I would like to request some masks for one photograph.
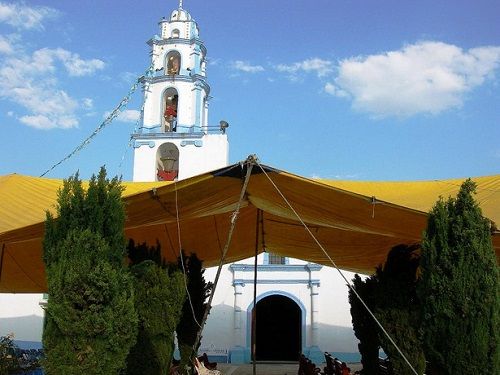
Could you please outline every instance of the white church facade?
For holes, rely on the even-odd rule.
[[[159,22],[159,33],[147,42],[151,46],[152,74],[144,79],[144,98],[143,125],[134,135],[134,181],[179,180],[227,166],[229,151],[227,122],[222,121],[216,126],[210,126],[208,120],[208,102],[210,90],[206,77],[206,49],[200,38],[198,25],[183,7],[181,1],[178,8],[173,11],[168,19],[164,18]],[[342,359],[342,353],[356,354],[357,348],[350,321],[346,284],[335,269],[274,255],[271,248],[257,258],[256,301],[256,360],[297,361],[300,352],[317,362],[324,362],[323,351],[333,352]],[[223,266],[207,324],[204,328],[200,351],[206,352],[213,360],[243,363],[251,362],[252,312],[254,305],[254,258]],[[216,269],[208,269],[205,275],[208,280],[214,280]]]

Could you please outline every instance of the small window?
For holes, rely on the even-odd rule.
[[[174,29],[172,32],[172,38],[179,38],[180,36],[180,31],[178,29]]]
[[[286,258],[277,254],[269,253],[269,261],[268,259],[269,264],[279,265],[283,265],[286,264]]]

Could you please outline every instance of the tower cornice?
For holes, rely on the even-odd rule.
[[[198,74],[194,74],[190,76],[186,75],[161,75],[154,77],[143,77],[142,82],[152,84],[164,82],[185,82],[194,83],[201,86],[205,91],[208,96],[210,92],[210,85],[206,81],[204,76]]]

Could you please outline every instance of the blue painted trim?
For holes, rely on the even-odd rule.
[[[278,271],[283,272],[298,272],[302,271],[306,272],[313,271],[317,271],[321,270],[323,266],[315,264],[295,265],[288,264],[282,265],[266,264],[258,265],[257,268],[258,272],[274,272]],[[250,272],[254,271],[254,264],[232,264],[228,267],[233,271]],[[264,253],[264,262],[266,257],[267,253]]]
[[[148,147],[153,148],[155,146],[155,142],[153,141],[135,141],[133,147],[136,148],[140,148],[142,146],[150,146]]]
[[[302,302],[294,295],[290,293],[284,291],[278,290],[268,291],[256,297],[256,303],[265,298],[274,295],[280,295],[289,298],[297,304],[301,310],[301,347],[302,353],[305,349],[306,337],[306,316],[307,311],[305,307]],[[254,306],[254,302],[252,301],[247,308],[247,314],[246,329],[247,333],[246,342],[246,351],[250,354],[251,340],[251,320],[252,310]]]
[[[257,279],[257,284],[270,285],[279,285],[298,284],[311,285],[315,285],[320,286],[320,279],[315,279],[311,280],[307,279]],[[253,284],[254,280],[252,279],[235,279],[233,282],[233,286],[237,284],[245,286],[247,284]]]
[[[207,134],[200,132],[181,132],[166,132],[150,133],[132,134],[132,138],[135,140],[153,140],[166,138],[170,139],[174,138],[175,139],[185,139],[187,138],[191,140],[194,139],[201,139]],[[187,129],[192,129],[192,127],[184,127]],[[183,127],[180,125],[178,125],[178,128]]]
[[[201,92],[201,88],[197,85],[195,83],[195,86],[194,90],[196,90],[195,97],[195,123],[195,127],[201,128],[201,113],[202,107]]]
[[[199,140],[183,140],[182,142],[181,140],[180,146],[183,147],[190,145],[193,145],[197,147],[202,147],[203,145],[203,141]]]
[[[184,44],[191,45],[195,45],[199,47],[202,51],[205,56],[207,52],[205,45],[204,47],[203,41],[198,37],[195,37],[190,39],[182,38],[177,38],[155,39],[154,37],[147,41],[147,44],[151,46],[156,45]]]
[[[210,91],[210,86],[206,81],[206,77],[202,75],[198,74],[193,74],[189,75],[177,75],[173,76],[169,75],[163,75],[155,77],[144,77],[144,81],[150,84],[154,84],[164,82],[170,82],[171,85],[177,82],[183,82],[194,83],[202,87],[205,91],[207,96],[209,95]]]
[[[161,124],[156,124],[152,126],[143,126],[139,129],[142,131],[146,131],[151,132],[155,130],[156,129],[161,129]]]

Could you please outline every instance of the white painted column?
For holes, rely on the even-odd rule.
[[[319,320],[319,283],[310,283],[311,297],[311,335],[310,346],[319,346],[319,323],[318,318]]]
[[[234,283],[234,339],[234,343],[239,346],[244,346],[243,340],[242,323],[242,311],[241,304],[243,284],[241,283]]]

